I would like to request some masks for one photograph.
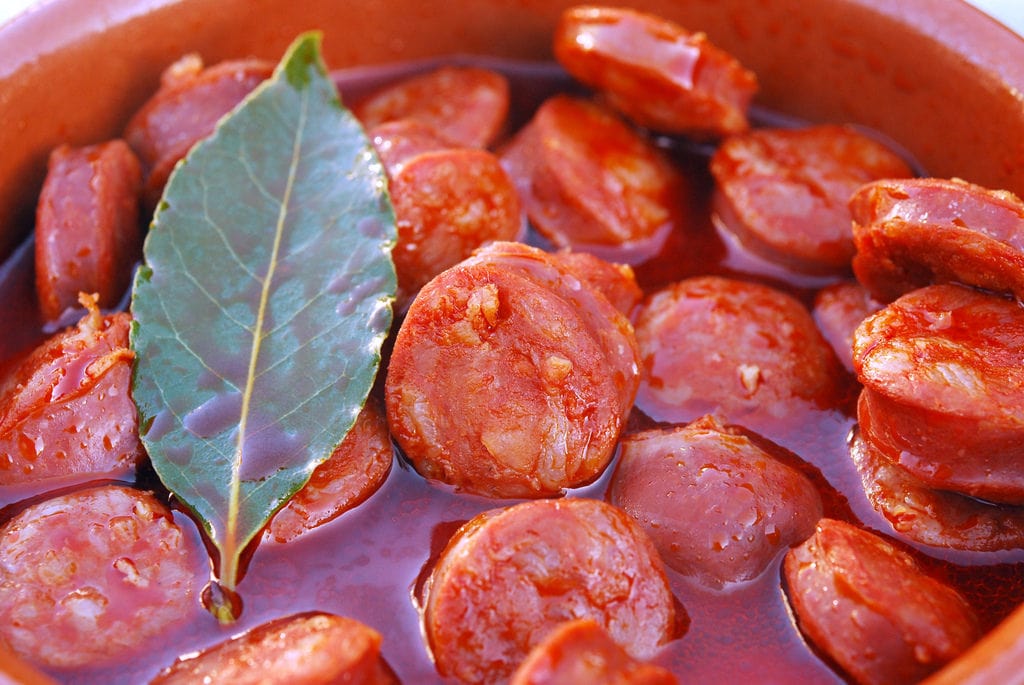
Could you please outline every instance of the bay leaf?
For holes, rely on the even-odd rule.
[[[220,122],[213,135],[195,146],[171,176],[151,226],[133,291],[131,344],[136,354],[132,391],[140,416],[141,436],[161,480],[197,517],[218,552],[219,585],[233,593],[238,581],[240,556],[248,543],[345,437],[364,403],[379,367],[381,346],[390,328],[396,280],[390,253],[397,237],[384,172],[360,124],[342,105],[321,59],[319,33],[299,36],[269,79]]]

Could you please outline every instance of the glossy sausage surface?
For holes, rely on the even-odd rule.
[[[139,161],[124,140],[115,140],[76,149],[61,145],[51,153],[46,177],[37,206],[35,237],[36,288],[41,312],[47,321],[56,321],[67,309],[77,307],[79,292],[96,293],[101,306],[111,309],[116,307],[128,289],[133,267],[142,255],[142,236],[139,226],[139,207],[142,177]]]
[[[0,635],[18,654],[39,665],[63,668],[93,666],[115,659],[124,659],[169,637],[200,609],[197,598],[203,552],[195,541],[185,537],[167,508],[148,493],[115,484],[75,491],[34,504],[0,527]]]
[[[864,386],[858,405],[858,417],[863,437],[885,455],[931,487],[958,491],[985,499],[1012,504],[1024,504],[1024,310],[1013,301],[958,285],[936,285],[910,292],[863,322],[856,332],[853,358],[859,379]]]
[[[554,55],[567,71],[582,82],[595,88],[615,107],[640,125],[660,132],[692,135],[696,137],[713,137],[744,131],[749,125],[746,115],[748,106],[757,89],[757,78],[729,54],[713,45],[702,32],[692,33],[669,21],[653,15],[622,8],[581,6],[565,10],[556,28],[553,43]]]
[[[1009,192],[992,190],[959,180],[927,178],[877,181],[861,188],[850,200],[857,254],[852,262],[855,274],[876,299],[887,303],[916,288],[935,283],[959,283],[1014,295],[1018,299],[1024,299],[1024,202]]]
[[[841,521],[822,518],[813,536],[786,554],[784,569],[788,597],[802,631],[811,642],[833,659],[857,684],[874,685],[917,682],[963,653],[979,636],[978,620],[968,604],[956,591],[925,574],[909,555],[877,535]]]
[[[597,500],[571,498],[559,500],[541,500],[483,513],[461,527],[447,545],[431,575],[423,616],[426,635],[440,674],[469,683],[491,683],[505,681],[528,654],[554,628],[569,619],[591,618],[610,633],[612,639],[634,658],[646,659],[675,634],[676,611],[660,558],[647,536],[625,512]]]
[[[712,156],[710,168],[717,183],[713,201],[719,221],[751,250],[796,270],[814,273],[849,273],[855,250],[848,202],[856,190],[868,181],[911,176],[911,170],[901,158],[883,145],[850,127],[834,126],[815,126],[796,129],[760,129],[725,139]]]
[[[682,574],[715,588],[759,576],[781,552],[809,537],[822,513],[822,502],[812,482],[800,472],[779,461],[737,430],[731,430],[709,415],[683,427],[653,429],[629,435],[622,441],[620,457],[609,490],[609,500],[635,518],[654,542],[667,565]]]

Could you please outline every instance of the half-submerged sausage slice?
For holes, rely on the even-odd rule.
[[[628,320],[603,297],[548,253],[515,243],[496,243],[438,276],[424,287],[411,306],[396,339],[386,378],[386,409],[392,436],[421,475],[450,484],[464,491],[496,497],[548,497],[593,480],[608,463],[631,408],[639,377],[635,343]]]
[[[130,316],[125,312],[102,317],[91,298],[83,298],[91,310],[76,326],[55,335],[31,353],[0,388],[0,485],[41,482],[64,477],[85,480],[103,476],[116,477],[130,476],[146,455],[139,438],[137,412],[129,394],[133,355],[128,342]]]
[[[286,617],[268,622],[188,658],[180,659],[151,681],[151,685],[190,685],[196,683],[230,683],[234,685],[331,685],[337,683],[349,683],[353,685],[393,685],[398,682],[380,656],[381,634],[356,620],[324,613],[314,612]]]
[[[936,547],[983,552],[1017,549],[1024,549],[1024,507],[996,506],[959,493],[931,488],[883,455],[858,432],[851,441],[850,452],[867,496],[873,507],[889,521],[895,533],[913,541]]]
[[[0,528],[0,637],[22,656],[40,665],[62,668],[85,667],[125,658],[159,639],[167,639],[178,626],[186,625],[190,613],[201,610],[195,595],[204,553],[188,540],[173,520],[170,511],[150,494],[122,486],[108,485],[77,491],[30,506]]]
[[[331,521],[364,501],[380,488],[390,471],[393,460],[393,451],[384,414],[376,401],[371,397],[360,412],[353,427],[330,457],[316,468],[308,481],[273,518],[264,535],[280,543],[286,543],[321,525]]]
[[[81,148],[59,146],[50,154],[47,175],[38,201],[35,234],[36,287],[41,313],[46,321],[57,321],[67,309],[77,306],[80,292],[95,293],[102,306],[114,309],[127,290],[134,265],[142,256],[142,236],[139,226],[139,207],[142,178],[140,163],[128,145],[121,139]]]
[[[760,129],[726,139],[714,153],[710,165],[716,184],[713,201],[719,221],[753,252],[797,270],[813,273],[848,273],[855,252],[849,205],[850,196],[865,183],[879,179],[912,176],[911,170],[902,159],[879,142],[849,127],[837,126],[817,126],[800,129]]]
[[[841,521],[822,518],[814,535],[788,553],[783,564],[788,597],[802,632],[860,685],[880,685],[917,682],[963,653],[981,635],[977,618],[968,603],[953,589],[926,575],[909,555],[878,536]]]
[[[854,363],[864,389],[857,407],[862,435],[881,453],[932,488],[953,490],[991,501],[1024,505],[1024,309],[1012,300],[955,285],[936,285],[910,292],[866,320],[855,334]]]
[[[707,414],[717,414],[779,442],[779,437],[806,408],[834,408],[839,401],[841,369],[829,345],[823,338],[806,308],[792,296],[764,285],[713,276],[685,279],[647,297],[634,318],[643,367],[643,376],[636,405],[656,421],[688,422]]]
[[[732,56],[711,44],[704,33],[691,33],[669,21],[653,15],[622,8],[581,6],[569,9],[562,16],[555,30],[553,47],[556,58],[567,71],[582,82],[599,90],[613,106],[640,125],[660,132],[686,134],[701,138],[737,133],[748,129],[747,108],[757,89],[757,78]]]
[[[668,566],[713,588],[757,577],[787,548],[809,537],[822,513],[822,502],[813,484],[805,475],[778,460],[737,430],[729,430],[713,417],[704,417],[686,426],[648,430],[625,437],[609,492],[610,501],[632,515],[648,533]]]
[[[273,73],[273,63],[253,59],[225,61],[206,67],[197,55],[187,55],[168,67],[163,73],[159,90],[134,114],[125,129],[125,138],[139,156],[144,172],[144,203],[148,210],[154,208],[176,163],[183,158],[195,143],[211,134],[220,118],[232,110],[250,92]]]
[[[852,262],[855,274],[876,299],[888,302],[916,288],[935,283],[959,283],[1011,294],[1024,301],[1024,202],[1009,192],[991,190],[959,180],[927,178],[876,181],[861,188],[850,201],[857,254]]]
[[[440,674],[468,683],[499,682],[509,677],[530,651],[554,628],[569,619],[590,618],[607,630],[614,641],[634,658],[649,659],[662,644],[676,636],[675,604],[659,556],[647,536],[625,512],[597,500],[572,498],[529,502],[480,514],[458,530],[442,553],[428,583],[424,614],[425,632]]]
[[[853,342],[856,329],[869,316],[881,309],[885,305],[873,299],[865,288],[855,281],[841,281],[828,286],[818,291],[813,302],[812,317],[845,369],[850,373],[854,373],[853,358]]]
[[[557,247],[590,252],[607,259],[636,264],[658,252],[671,229],[678,226],[687,191],[685,180],[660,150],[611,111],[592,102],[560,94],[545,101],[501,154],[502,161],[515,183],[532,226]]]
[[[613,640],[606,629],[592,619],[578,619],[565,622],[551,631],[545,639],[533,649],[511,678],[509,685],[678,685],[678,680],[669,670],[633,658]]]
[[[441,137],[456,147],[486,148],[495,142],[504,127],[509,108],[509,86],[506,78],[500,73],[479,67],[461,66],[445,66],[433,71],[408,78],[381,89],[353,105],[354,113],[366,127],[371,128],[385,122],[401,119],[413,119],[433,127]]]

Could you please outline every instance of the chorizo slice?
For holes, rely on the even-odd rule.
[[[707,586],[717,588],[758,577],[785,549],[810,537],[823,511],[822,500],[810,479],[770,454],[737,430],[729,430],[714,417],[706,416],[688,425],[648,430],[623,438],[620,457],[609,488],[609,500],[630,514],[647,531],[668,567]]]
[[[706,414],[717,414],[777,441],[790,424],[806,409],[837,407],[841,397],[841,369],[832,351],[816,327],[807,309],[792,296],[764,285],[714,276],[704,276],[682,280],[648,296],[635,314],[635,327],[642,365],[642,378],[635,405],[654,420],[679,423],[692,421]]]
[[[531,650],[525,661],[517,668],[510,681],[510,685],[578,685],[582,683],[593,685],[678,685],[678,679],[669,671],[659,666],[634,659],[621,647],[614,642],[606,629],[592,619],[569,620],[553,629],[543,641]]]
[[[151,210],[156,206],[168,177],[178,161],[183,158],[195,143],[211,134],[220,118],[237,106],[245,96],[272,74],[274,64],[254,59],[225,61],[206,67],[197,55],[186,55],[164,71],[159,89],[130,119],[125,130],[125,137],[140,159],[145,177],[143,191],[144,205]]]
[[[354,619],[318,612],[311,612],[273,620],[188,657],[181,658],[150,681],[151,685],[189,685],[193,683],[231,683],[237,685],[329,685],[335,683],[349,683],[361,685],[397,685],[397,680],[383,661],[380,652],[382,637],[377,631]]]
[[[199,609],[196,582],[203,577],[205,554],[197,540],[188,539],[174,521],[169,510],[148,493],[122,486],[108,485],[75,491],[29,506],[0,528],[0,638],[22,657],[43,667],[68,668],[93,666],[128,657],[168,637]]]
[[[381,89],[351,106],[354,114],[369,129],[385,122],[401,119],[414,119],[432,126],[441,137],[454,146],[476,148],[487,148],[495,142],[503,130],[510,106],[509,83],[502,74],[485,68],[465,66],[445,66],[438,69],[408,78]]]
[[[400,171],[405,162],[421,153],[447,149],[453,146],[439,136],[436,130],[426,123],[412,119],[403,119],[381,123],[369,130],[367,134],[384,166],[389,178]]]
[[[858,406],[858,418],[863,437],[880,452],[932,488],[951,490],[1005,504],[1024,504],[1024,312],[1017,302],[957,285],[935,285],[906,294],[863,322],[856,332],[853,358],[858,377],[864,387]]]
[[[0,390],[0,485],[41,482],[65,477],[86,480],[102,476],[129,477],[146,456],[139,438],[137,412],[129,395],[133,356],[128,344],[130,317],[126,312],[102,316],[93,301],[85,299],[92,310],[77,325],[55,335],[34,350],[14,371]]]
[[[838,520],[822,519],[810,539],[787,553],[783,566],[788,598],[801,630],[815,646],[834,660],[855,682],[865,685],[918,682],[961,654],[980,637],[979,622],[971,606],[954,590],[924,573],[912,557],[877,535]]]
[[[818,291],[813,302],[812,317],[844,367],[850,374],[854,373],[853,360],[853,343],[855,330],[866,318],[881,309],[884,305],[871,297],[867,290],[856,281],[842,281],[825,287]]]
[[[673,227],[681,224],[683,198],[689,193],[685,179],[658,148],[608,110],[592,102],[560,94],[545,101],[501,153],[502,161],[514,181],[532,225],[556,247],[590,252],[608,260],[637,263],[656,253]]]
[[[851,443],[850,452],[868,499],[874,508],[888,520],[896,533],[916,542],[934,547],[981,552],[988,552],[1024,548],[1024,508],[992,505],[958,493],[930,488],[879,452],[857,432]]]
[[[280,543],[286,543],[315,528],[332,520],[366,500],[381,486],[389,473],[393,462],[393,451],[385,417],[377,402],[371,397],[364,406],[348,434],[327,460],[316,467],[309,480],[272,519],[264,536]]]
[[[850,200],[856,249],[852,267],[857,278],[879,301],[889,302],[914,289],[935,283],[959,283],[1014,295],[1019,300],[1024,300],[1024,202],[1009,192],[988,189],[956,179],[923,179],[884,180],[864,185]]]
[[[50,154],[46,176],[37,205],[35,236],[36,287],[40,309],[45,321],[57,321],[67,309],[77,306],[79,292],[96,293],[104,307],[115,307],[128,288],[134,264],[142,257],[142,236],[139,225],[139,207],[141,187],[141,168],[138,160],[124,140],[114,140],[77,149],[63,144]]]
[[[461,148],[451,148],[418,154],[403,163],[399,171],[390,177],[390,191],[395,213],[398,239],[392,254],[398,278],[400,307],[409,302],[426,282],[445,269],[470,256],[474,250],[487,242],[517,240],[525,233],[524,216],[516,189],[496,156],[484,150]]]
[[[730,137],[723,141],[712,156],[710,168],[716,183],[713,198],[716,219],[724,229],[731,232],[751,251],[793,269],[810,273],[849,273],[855,251],[849,205],[850,198],[863,184],[879,179],[911,176],[912,172],[903,159],[879,142],[850,127],[828,125],[794,129],[761,129]]]
[[[568,250],[561,250],[554,254],[555,259],[564,265],[592,288],[605,296],[614,307],[628,317],[634,308],[639,304],[643,297],[643,292],[637,282],[634,270],[627,264],[612,263],[588,253]]]
[[[508,678],[529,653],[553,629],[569,619],[590,618],[599,624],[632,658],[647,659],[676,633],[675,605],[661,561],[649,538],[625,512],[598,500],[571,498],[559,500],[538,500],[480,514],[459,529],[443,551],[428,581],[423,616],[425,633],[440,675],[469,683],[497,682]]]
[[[397,335],[385,382],[386,411],[393,438],[420,474],[469,492],[496,497],[547,497],[593,480],[607,465],[628,414],[636,388],[638,372],[631,327],[606,299],[591,290],[539,249],[496,243],[508,256],[489,255],[486,250],[438,275],[418,293]],[[556,276],[577,286],[571,297],[552,285]],[[512,254],[519,250],[526,255],[516,267]]]
[[[553,42],[554,56],[567,71],[582,82],[600,91],[612,105],[639,125],[664,133],[684,134],[699,138],[716,137],[745,131],[748,127],[747,110],[758,87],[756,76],[731,55],[713,45],[702,32],[692,33],[665,19],[649,14],[622,8],[581,6],[565,10],[556,27]]]

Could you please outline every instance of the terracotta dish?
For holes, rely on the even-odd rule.
[[[262,0],[49,0],[0,28],[0,263],[29,235],[50,149],[60,144],[83,145],[115,136],[157,86],[162,69],[182,54],[198,51],[209,65],[228,57],[253,56],[276,61],[297,34],[311,28],[323,29],[325,60],[332,69],[455,53],[550,60],[552,27],[570,0],[449,0],[445,3],[416,0],[309,0],[299,3]],[[757,74],[760,85],[756,105],[812,122],[855,123],[874,129],[903,146],[932,176],[955,177],[1024,196],[1024,39],[960,0],[782,0],[754,3],[744,0],[634,0],[628,3],[699,30]],[[1024,606],[928,683],[1024,683]],[[0,682],[49,682],[0,648]]]

